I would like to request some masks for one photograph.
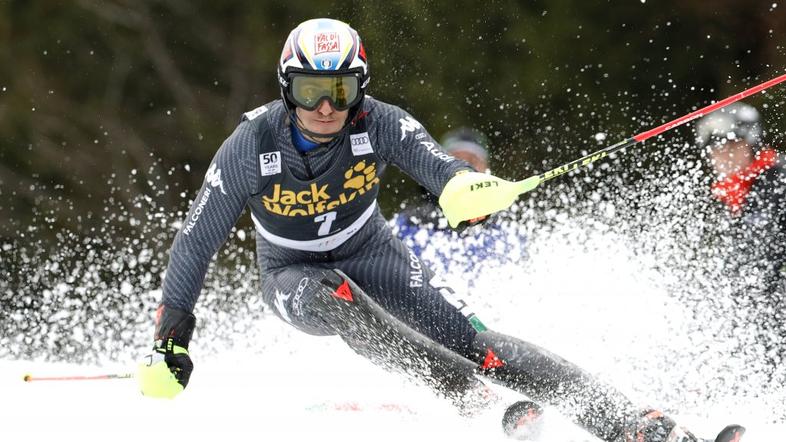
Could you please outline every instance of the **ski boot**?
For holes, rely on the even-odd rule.
[[[719,433],[714,442],[740,442],[742,437],[745,432],[745,428],[742,426],[733,424],[726,427]]]
[[[700,439],[688,431],[681,427],[677,426],[673,420],[657,410],[648,410],[642,416],[625,430],[623,437],[623,442],[740,442],[741,438],[745,431],[744,427],[737,425],[730,425],[723,429],[714,440]]]
[[[516,402],[508,407],[503,416],[502,423],[505,434],[510,438],[517,440],[536,440],[540,435],[542,428],[542,418],[543,410],[539,405],[533,402],[524,400]]]

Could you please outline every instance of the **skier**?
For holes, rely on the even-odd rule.
[[[726,274],[735,276],[744,286],[737,289],[735,300],[753,309],[753,315],[745,321],[759,328],[757,338],[765,348],[763,357],[774,370],[780,367],[786,360],[786,274],[786,169],[778,152],[764,142],[764,132],[759,111],[752,106],[739,102],[704,117],[696,126],[698,145],[707,152],[707,157],[716,176],[711,188],[712,195],[719,203],[731,222],[730,230],[724,233],[730,244],[730,257],[724,260],[727,264]]]
[[[153,350],[139,365],[138,378],[143,395],[173,398],[186,387],[194,367],[187,351],[196,321],[193,311],[211,257],[217,252],[246,205],[255,224],[263,299],[281,319],[309,335],[339,335],[353,350],[386,367],[412,374],[441,392],[460,396],[478,389],[476,374],[488,377],[539,402],[553,404],[604,441],[697,441],[663,414],[634,406],[625,396],[565,360],[530,343],[487,329],[468,305],[438,279],[392,233],[376,206],[380,177],[388,164],[396,165],[441,199],[442,208],[460,207],[471,188],[451,186],[457,180],[479,186],[489,182],[489,175],[472,172],[468,164],[445,153],[417,120],[399,108],[365,95],[370,77],[366,53],[357,32],[344,23],[330,18],[304,21],[288,35],[277,69],[281,98],[244,114],[238,127],[220,147],[206,173],[204,183],[173,243],[163,287],[163,299],[157,311]]]
[[[391,219],[393,231],[405,244],[411,250],[439,274],[451,269],[456,272],[468,274],[477,272],[483,267],[492,267],[523,258],[526,238],[517,234],[511,229],[504,229],[500,222],[484,222],[483,229],[472,229],[459,232],[449,227],[448,222],[438,205],[437,198],[426,189],[421,187],[420,200],[414,204],[410,204]],[[444,134],[440,141],[442,148],[453,157],[466,161],[476,172],[491,173],[488,164],[488,140],[481,131],[465,127],[460,127]],[[469,279],[470,288],[474,287],[474,279]]]

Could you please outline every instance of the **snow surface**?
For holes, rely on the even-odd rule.
[[[13,360],[0,361],[0,389],[3,393],[0,433],[2,441],[135,441],[152,439],[261,441],[266,440],[449,440],[454,441],[505,440],[499,423],[505,404],[517,399],[513,393],[499,392],[506,400],[474,419],[460,418],[447,403],[432,396],[430,392],[379,369],[350,351],[335,337],[311,337],[296,332],[272,316],[263,316],[234,340],[248,344],[201,355],[199,345],[191,346],[196,368],[187,391],[172,401],[143,398],[133,380],[114,380],[23,383],[26,372],[38,376],[90,375],[133,371],[134,367],[124,364],[81,365]],[[554,236],[533,237],[528,249],[534,259],[483,269],[473,283],[475,288],[468,295],[480,316],[490,327],[533,341],[568,358],[631,395],[637,401],[661,407],[678,416],[680,422],[703,436],[710,436],[730,422],[743,423],[750,429],[745,442],[781,440],[785,433],[782,391],[775,387],[755,397],[724,398],[722,394],[705,399],[711,372],[724,361],[702,361],[703,371],[679,358],[677,366],[669,366],[669,354],[696,344],[679,333],[690,316],[650,277],[646,257],[632,255],[621,239],[610,233],[585,233],[570,222],[559,229],[560,238],[584,234],[580,248],[569,242],[553,242]],[[593,441],[588,435],[548,409],[543,442]],[[456,287],[467,287],[466,275],[448,275]],[[145,348],[127,349],[142,356]],[[740,382],[756,383],[756,379],[736,379]]]
[[[252,230],[237,229],[219,255],[222,265],[212,265],[195,312],[199,322],[190,349],[196,367],[187,391],[171,401],[142,398],[134,380],[22,382],[25,373],[37,376],[89,375],[130,372],[148,349],[153,323],[152,313],[161,296],[159,282],[169,245],[183,215],[141,194],[138,206],[149,214],[138,237],[124,237],[108,227],[88,239],[63,231],[54,253],[35,240],[38,230],[46,231],[47,213],[41,213],[41,224],[0,249],[0,264],[16,280],[0,280],[10,314],[0,318],[0,441],[140,441],[174,437],[180,440],[288,441],[449,440],[453,442],[506,440],[499,425],[505,405],[519,399],[513,392],[498,391],[504,400],[476,418],[460,418],[448,403],[360,358],[335,337],[312,337],[298,333],[269,313],[259,299]],[[701,236],[721,226],[706,214],[708,180],[688,143],[679,140],[650,149],[645,166],[636,155],[624,155],[545,185],[514,207],[505,231],[508,242],[527,237],[524,248],[497,262],[490,260],[468,273],[464,261],[445,276],[490,328],[525,339],[561,355],[627,394],[634,402],[662,409],[700,436],[710,437],[730,422],[748,426],[745,442],[784,440],[786,432],[786,366],[768,374],[745,323],[731,327],[734,314],[735,282],[723,273],[724,243],[704,243]],[[594,441],[590,436],[547,408],[542,442]],[[425,260],[438,258],[433,249],[457,249],[451,238],[436,239],[422,255]],[[109,219],[130,219],[129,212],[107,202]]]

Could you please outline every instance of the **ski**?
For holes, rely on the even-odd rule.
[[[503,414],[502,423],[503,430],[507,437],[511,439],[525,441],[536,441],[540,436],[543,425],[543,408],[536,403],[528,400],[521,400],[510,405]],[[742,425],[731,424],[727,426],[713,439],[698,438],[690,433],[677,427],[666,437],[653,433],[648,436],[642,433],[637,434],[630,442],[740,442],[746,430]]]

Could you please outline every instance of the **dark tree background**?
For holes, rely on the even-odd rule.
[[[0,0],[0,357],[78,360],[130,359],[128,348],[147,342],[167,260],[167,250],[217,148],[235,126],[243,112],[278,98],[275,66],[288,31],[306,19],[324,16],[348,21],[363,36],[372,72],[370,94],[409,110],[437,137],[453,126],[470,125],[485,131],[492,143],[491,167],[502,177],[519,179],[547,170],[785,72],[786,6],[770,1],[716,0],[491,0],[487,1],[367,0],[324,1],[84,0]],[[642,248],[658,246],[658,238],[677,239],[692,257],[701,245],[690,233],[697,211],[693,192],[657,198],[695,178],[702,151],[691,145],[691,127],[684,127],[634,149],[590,172],[562,178],[521,199],[529,208],[510,212],[543,233],[554,222],[554,206],[606,216],[597,201],[604,197],[633,220],[626,229]],[[254,262],[253,226],[243,216],[207,276],[200,302],[200,328],[217,348],[248,332],[254,318],[263,317]],[[781,147],[786,124],[782,117],[786,86],[779,86],[748,101],[762,108],[771,141]],[[384,180],[380,204],[387,215],[418,194],[416,185],[392,169]],[[666,255],[663,265],[689,282],[695,269],[676,267]],[[637,231],[649,233],[638,242]],[[646,188],[657,188],[647,199]]]
[[[472,125],[488,133],[493,146],[492,164],[498,175],[516,179],[556,166],[602,146],[592,136],[601,131],[609,144],[785,71],[786,6],[767,1],[718,0],[600,1],[543,0],[482,2],[347,0],[339,2],[294,0],[283,2],[226,0],[219,2],[179,0],[0,0],[0,239],[17,240],[34,225],[45,224],[40,236],[53,236],[63,229],[85,235],[110,225],[119,232],[133,233],[151,210],[183,211],[199,186],[213,153],[237,122],[241,113],[278,97],[274,71],[287,32],[304,19],[325,15],[349,22],[364,37],[372,72],[370,94],[408,109],[437,137],[454,125]],[[384,182],[393,192],[383,192],[383,208],[390,214],[415,186],[393,171]],[[765,112],[770,133],[777,142],[785,126],[777,108]]]

